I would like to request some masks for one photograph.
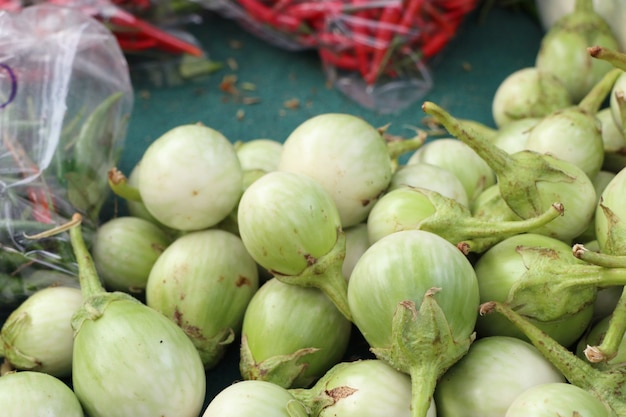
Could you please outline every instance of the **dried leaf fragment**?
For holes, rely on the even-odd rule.
[[[229,74],[224,76],[219,86],[220,90],[225,92],[231,94],[235,95],[238,94],[238,90],[236,86],[237,78],[237,76],[233,74]]]
[[[300,102],[299,99],[295,98],[287,100],[284,103],[284,107],[288,109],[296,109],[300,106]]]

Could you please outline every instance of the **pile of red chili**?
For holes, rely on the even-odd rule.
[[[383,77],[396,78],[415,71],[415,63],[433,57],[452,39],[464,17],[476,7],[478,0],[232,0],[230,4],[239,8],[248,23],[270,35],[286,38],[295,45],[317,49],[323,62],[342,70],[358,72],[369,86],[375,83]]]

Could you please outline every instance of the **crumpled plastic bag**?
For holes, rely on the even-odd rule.
[[[27,7],[18,12],[0,12],[0,307],[17,302],[37,289],[50,284],[60,276],[74,278],[76,266],[67,234],[32,240],[31,236],[68,222],[76,212],[82,213],[85,238],[96,229],[100,211],[109,194],[107,171],[119,161],[133,104],[133,92],[126,60],[114,36],[106,26],[76,9],[44,4]],[[49,280],[42,272],[51,271]]]

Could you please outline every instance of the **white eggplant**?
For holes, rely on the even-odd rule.
[[[0,402],[2,406],[1,413],[2,417],[83,417],[84,413],[78,399],[72,390],[65,383],[53,376],[45,373],[34,371],[21,371],[6,373],[0,377]]]
[[[206,377],[204,367],[196,347],[182,329],[162,314],[123,292],[106,292],[101,284],[91,257],[84,244],[80,224],[71,228],[70,235],[79,268],[80,281],[84,304],[74,316],[72,323],[75,333],[72,369],[72,384],[75,392],[89,417],[126,417],[149,416],[176,417],[197,417],[201,411],[206,391]]]
[[[9,315],[0,332],[0,354],[13,368],[21,370],[29,370],[47,373],[57,377],[65,377],[70,375],[72,367],[73,341],[73,330],[71,326],[71,318],[81,306],[83,301],[80,288],[61,286],[55,286],[42,289],[34,293]]]

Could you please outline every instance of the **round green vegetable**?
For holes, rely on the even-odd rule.
[[[395,368],[410,375],[412,383],[412,417],[423,417],[427,415],[437,379],[466,353],[473,338],[479,300],[478,287],[475,273],[468,259],[452,244],[434,233],[418,230],[408,230],[387,235],[370,246],[357,262],[350,278],[348,289],[348,299],[354,322],[378,358],[386,361]]]
[[[74,337],[71,322],[72,317],[82,305],[83,300],[81,290],[75,287],[59,286],[43,288],[33,294],[12,311],[0,330],[0,354],[13,368],[21,370],[29,370],[47,373],[57,377],[66,377],[70,375],[72,368],[72,360]]]
[[[246,310],[243,322],[239,368],[244,379],[255,379],[271,381],[285,388],[307,387],[334,365],[340,361],[347,349],[352,329],[350,321],[346,319],[325,294],[316,288],[307,288],[284,283],[274,278],[263,284],[253,297]]]
[[[138,181],[138,188],[142,201],[149,213],[166,226],[177,230],[188,231],[205,229],[215,225],[225,218],[235,207],[242,193],[243,172],[233,144],[219,132],[207,126],[197,124],[178,126],[168,131],[151,143],[142,156]]]
[[[162,313],[182,328],[196,346],[207,369],[213,368],[222,358],[227,348],[240,332],[243,318],[249,302],[259,287],[258,271],[257,265],[247,252],[240,238],[232,233],[217,229],[210,229],[203,231],[191,232],[178,238],[161,254],[150,271],[146,289],[146,302],[148,306]]]
[[[89,417],[135,417],[141,415],[195,417],[199,415],[204,402],[206,379],[203,363],[195,346],[182,329],[162,314],[123,292],[106,292],[102,286],[91,257],[84,244],[80,224],[70,228],[70,236],[79,268],[80,282],[84,303],[73,317],[72,324],[75,334],[72,367],[72,387]],[[77,214],[74,221],[81,220]]]
[[[166,232],[155,224],[142,218],[128,216],[112,218],[101,224],[97,230],[93,239],[92,255],[100,277],[107,289],[123,291],[131,293],[144,293],[151,269],[156,261],[172,240]]]
[[[4,374],[0,378],[0,402],[2,406],[2,417],[30,417],[34,416],[57,417],[83,417],[84,413],[80,403],[73,391],[64,382],[49,374],[36,371],[21,371]]]
[[[515,398],[527,389],[536,385],[554,382],[565,382],[565,378],[532,344],[517,338],[502,336],[482,337],[474,342],[465,356],[443,375],[437,385],[435,396],[438,417],[502,417]]]

